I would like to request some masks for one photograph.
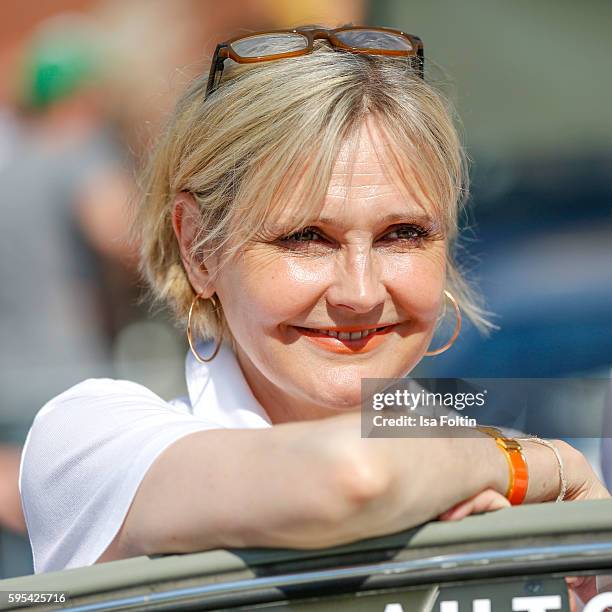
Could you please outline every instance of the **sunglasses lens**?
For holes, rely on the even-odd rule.
[[[238,40],[230,44],[232,48],[239,56],[246,58],[252,58],[262,56],[268,56],[306,49],[308,45],[308,41],[305,36],[297,33],[271,33],[256,35]]]
[[[347,29],[335,33],[336,38],[346,45],[356,48],[363,49],[377,49],[386,50],[409,51],[414,50],[413,46],[407,38],[401,35],[383,31],[362,29],[356,30]]]

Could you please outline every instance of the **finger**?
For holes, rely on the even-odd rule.
[[[578,609],[577,597],[572,586],[569,586],[568,591],[568,598],[569,602],[570,612],[578,612],[579,608]]]
[[[492,489],[486,489],[463,501],[438,516],[439,520],[459,520],[469,515],[484,512],[496,510],[509,506],[510,504],[506,497]]]

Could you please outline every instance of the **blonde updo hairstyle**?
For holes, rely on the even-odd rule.
[[[478,296],[464,279],[453,259],[459,212],[467,195],[466,159],[453,122],[453,112],[445,97],[417,75],[409,59],[338,52],[319,40],[312,53],[304,56],[244,65],[227,60],[220,87],[205,99],[207,73],[195,80],[181,98],[153,152],[144,177],[144,188],[134,224],[141,250],[141,268],[155,300],[169,306],[182,326],[186,324],[187,314],[195,294],[184,269],[172,223],[172,208],[176,195],[185,190],[193,194],[201,212],[201,222],[190,254],[200,262],[204,255],[216,251],[224,265],[254,239],[265,238],[266,222],[274,218],[286,203],[286,195],[300,198],[299,213],[294,216],[294,231],[300,230],[323,203],[334,164],[343,142],[357,131],[370,112],[393,150],[393,166],[401,185],[428,205],[440,221],[447,239],[447,288],[452,292],[464,314],[483,332],[490,326]],[[210,300],[202,300],[193,318],[193,330],[196,335],[217,338],[222,332],[234,344],[220,304],[216,312]]]

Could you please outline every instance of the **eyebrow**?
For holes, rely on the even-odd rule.
[[[397,222],[420,223],[427,225],[435,224],[430,216],[421,212],[416,213],[406,212],[404,213],[390,213],[376,220],[381,224]],[[312,223],[320,223],[326,225],[334,225],[339,227],[340,229],[345,230],[347,226],[343,223],[338,223],[335,219],[327,217],[321,217],[311,222]]]
[[[382,217],[377,219],[377,224],[384,225],[401,222],[409,224],[418,224],[430,229],[434,232],[440,231],[440,222],[433,219],[427,214],[420,211],[409,211],[401,213],[390,213]],[[337,227],[343,232],[347,230],[347,225],[344,223],[337,223],[336,219],[329,217],[319,217],[319,218],[307,220],[300,228],[310,227],[318,224]],[[279,234],[285,235],[299,228],[288,222],[276,221],[267,226],[266,231],[274,235]]]

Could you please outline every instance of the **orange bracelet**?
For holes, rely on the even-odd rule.
[[[505,453],[509,466],[509,484],[506,496],[511,505],[520,505],[524,500],[527,492],[528,484],[528,468],[522,450],[520,443],[515,439],[505,437],[502,431],[495,427],[483,426],[477,426],[476,429],[494,438],[498,446]]]

